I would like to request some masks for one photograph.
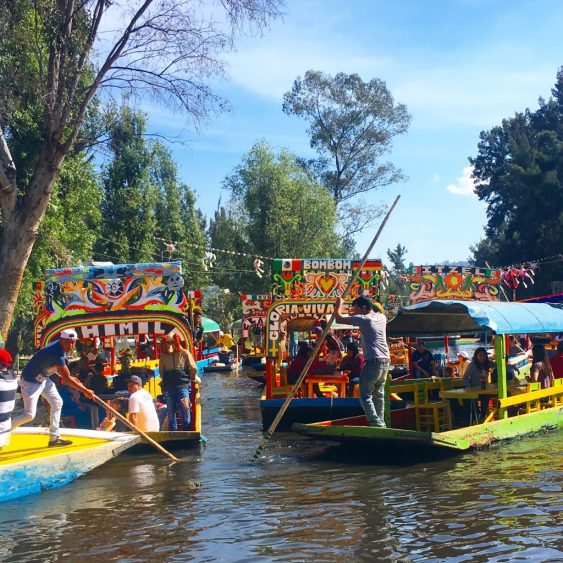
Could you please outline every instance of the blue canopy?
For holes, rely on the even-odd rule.
[[[434,300],[420,303],[402,308],[394,319],[387,324],[387,336],[411,335],[413,336],[422,335],[474,334],[481,332],[491,332],[497,334],[552,333],[563,332],[563,304],[479,301],[443,300]]]

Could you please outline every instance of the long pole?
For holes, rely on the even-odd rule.
[[[251,460],[252,462],[256,461],[272,436],[289,405],[306,376],[324,341],[336,316],[336,311],[334,311],[327,323],[322,333],[317,339],[316,344],[296,382],[290,390],[284,402],[267,431],[262,441]],[[398,195],[390,208],[357,268],[353,272],[341,297],[345,298],[349,292],[356,277],[361,271],[391,214],[399,201],[401,195]]]
[[[97,403],[104,408],[108,410],[116,417],[132,430],[144,438],[148,442],[161,452],[172,460],[176,462],[181,461],[165,449],[159,444],[149,436],[133,424],[125,417],[120,413],[107,404],[101,399],[95,395],[93,395],[93,400]]]

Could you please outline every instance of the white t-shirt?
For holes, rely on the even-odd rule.
[[[143,389],[141,389],[130,395],[129,399],[128,408],[129,413],[137,413],[137,427],[144,432],[159,431],[160,428],[159,421],[155,406],[152,398],[149,392]]]

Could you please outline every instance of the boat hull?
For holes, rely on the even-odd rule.
[[[147,432],[146,434],[164,448],[170,451],[193,448],[199,446],[202,442],[206,442],[206,438],[198,431],[159,431],[157,432]],[[146,453],[152,453],[156,451],[155,447],[147,441],[141,438],[140,442],[136,444],[126,452],[129,454]]]
[[[241,360],[237,361],[239,362],[234,362],[230,364],[226,365],[219,365],[211,363],[203,368],[204,373],[211,372],[231,372],[236,370],[240,368],[242,364]]]
[[[292,400],[279,423],[278,430],[291,430],[293,424],[297,422],[309,423],[357,416],[363,414],[363,410],[357,398],[317,398],[298,398]],[[262,399],[260,405],[261,412],[262,416],[263,428],[268,429],[285,401],[285,397],[278,399]]]
[[[314,424],[295,423],[292,428],[297,433],[318,439],[338,442],[347,446],[361,447],[364,453],[368,450],[374,453],[381,453],[392,449],[404,451],[408,449],[460,452],[487,446],[493,443],[528,435],[543,431],[563,428],[563,407],[555,407],[519,416],[443,432],[424,432],[394,428],[377,428],[366,426],[365,416],[342,420],[326,421]]]
[[[14,431],[10,440],[17,443],[4,449],[0,454],[0,502],[11,500],[66,485],[86,473],[110,460],[140,441],[140,436],[130,434],[77,429],[65,429],[61,437],[73,439],[74,445],[60,448],[47,448],[48,428],[23,427]],[[36,443],[39,436],[40,444]]]

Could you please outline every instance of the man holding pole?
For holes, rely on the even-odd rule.
[[[73,443],[69,440],[61,439],[59,435],[59,427],[63,401],[58,392],[54,382],[49,378],[53,375],[58,374],[62,382],[75,389],[91,400],[94,396],[93,391],[87,388],[75,377],[71,374],[66,363],[66,354],[73,350],[77,339],[77,332],[73,329],[66,329],[61,332],[59,340],[52,343],[38,351],[24,367],[21,378],[21,389],[24,405],[24,409],[22,413],[12,419],[12,430],[23,424],[34,420],[37,410],[37,406],[40,396],[44,397],[50,405],[50,434],[49,447],[69,446]]]
[[[358,326],[361,334],[361,344],[365,361],[360,377],[359,391],[360,395],[360,402],[364,410],[369,426],[385,428],[384,415],[385,402],[384,397],[384,387],[390,364],[390,355],[386,337],[386,317],[383,312],[374,310],[374,305],[366,295],[355,298],[349,308],[351,315],[342,315],[343,300],[340,296],[336,301],[335,312],[335,319],[338,323]]]

